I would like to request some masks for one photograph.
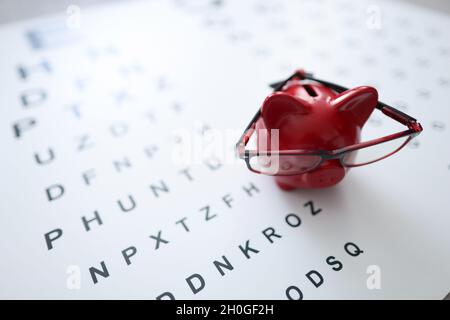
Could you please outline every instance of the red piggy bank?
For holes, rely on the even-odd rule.
[[[265,99],[261,109],[261,117],[256,123],[256,129],[279,129],[279,150],[334,150],[360,142],[360,131],[378,103],[378,94],[375,88],[367,86],[362,86],[347,90],[339,94],[324,85],[306,80],[293,79],[287,82],[280,90],[273,93]],[[317,169],[300,174],[292,175],[274,176],[279,187],[285,190],[290,190],[298,188],[321,188],[333,186],[343,179],[348,169],[342,166],[339,160],[334,159],[323,162]]]

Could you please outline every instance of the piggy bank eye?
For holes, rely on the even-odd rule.
[[[269,168],[271,165],[271,158],[268,156],[260,156],[259,158],[258,156],[258,161],[260,166],[267,168]]]
[[[284,170],[290,170],[292,168],[292,164],[288,161],[283,161],[281,165],[281,169]]]

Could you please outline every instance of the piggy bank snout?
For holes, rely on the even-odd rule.
[[[330,187],[337,184],[345,177],[346,169],[342,166],[338,160],[325,161],[319,168],[312,171],[297,175],[289,176],[279,176],[275,178],[280,188],[284,190],[292,190],[298,188],[323,188]]]
[[[329,187],[334,185],[338,183],[344,178],[345,174],[345,170],[339,162],[335,161],[329,161],[324,163],[321,167],[313,171],[305,173],[303,178],[306,185],[312,188],[320,188]]]

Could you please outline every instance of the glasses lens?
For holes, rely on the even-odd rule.
[[[259,155],[251,157],[249,162],[252,170],[263,174],[274,175],[294,175],[303,173],[309,171],[313,169],[319,165],[321,161],[321,157],[314,155]]]
[[[372,163],[376,161],[381,160],[395,153],[405,146],[409,141],[411,137],[407,136],[387,141],[379,144],[349,152],[344,156],[343,161],[344,165],[349,166],[358,166]]]

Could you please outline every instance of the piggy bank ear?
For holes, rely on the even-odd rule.
[[[367,86],[361,86],[346,91],[342,93],[333,99],[332,104],[337,109],[350,117],[361,127],[363,126],[371,114],[378,102],[378,94],[375,88]]]
[[[295,115],[304,115],[310,113],[310,107],[308,103],[300,98],[291,95],[283,92],[275,92],[266,98],[263,104],[261,112],[262,117],[267,128],[280,128],[280,124],[283,119],[290,116]]]

